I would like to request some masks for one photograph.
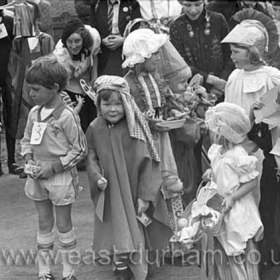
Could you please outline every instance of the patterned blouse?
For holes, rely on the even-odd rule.
[[[192,70],[192,74],[200,73],[204,77],[204,81],[206,80],[208,75],[212,74],[226,80],[233,69],[233,65],[230,58],[230,53],[229,44],[221,44],[222,39],[228,34],[229,30],[225,18],[220,14],[213,12],[204,10],[198,19],[194,21],[190,20],[187,15],[183,15],[178,18],[170,28],[170,37],[171,41],[181,55],[191,68]]]

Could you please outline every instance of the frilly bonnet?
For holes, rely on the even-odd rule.
[[[129,67],[131,68],[135,66],[135,64],[142,63],[144,62],[146,58],[151,58],[152,54],[156,52],[166,43],[168,39],[168,35],[164,34],[158,34],[154,33],[151,29],[146,28],[142,28],[134,31],[129,34],[125,40],[123,46],[123,56],[126,58],[122,65],[123,68]]]
[[[244,109],[239,106],[235,104],[226,102],[223,102],[213,107],[210,107],[206,113],[205,120],[209,130],[213,132],[219,136],[223,136],[225,138],[230,142],[234,144],[238,144],[242,142],[246,139],[247,134],[251,128],[251,124],[249,119]]]

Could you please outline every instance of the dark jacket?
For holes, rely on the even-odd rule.
[[[187,63],[192,68],[192,74],[200,73],[203,77],[205,82],[210,73],[226,80],[233,69],[233,65],[230,58],[230,51],[229,44],[221,44],[222,39],[228,34],[229,30],[227,23],[223,15],[208,10],[207,13],[210,18],[209,22],[210,24],[210,33],[205,36],[206,25],[206,11],[203,11],[199,18],[194,21],[190,20],[185,14],[179,17],[170,28],[170,39],[172,43]],[[190,29],[194,32],[194,37],[189,36]]]
[[[9,59],[9,55],[12,47],[13,34],[13,18],[8,16],[2,16],[2,22],[0,22],[4,24],[8,34],[8,36],[1,39],[0,40],[0,88],[5,86],[5,80],[7,72],[7,68]]]
[[[98,62],[98,76],[105,74],[112,75],[123,76],[124,72],[121,66],[122,62],[122,46],[113,51],[112,51],[102,44]],[[97,1],[96,0],[91,2],[91,25],[97,29],[102,39],[106,38],[110,33],[108,22],[108,9],[107,0]],[[119,26],[120,35],[123,35],[126,26],[129,21],[136,18],[141,18],[140,8],[139,3],[135,0],[121,0],[119,14],[119,21],[118,28]]]

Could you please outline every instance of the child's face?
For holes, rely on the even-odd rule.
[[[78,55],[82,49],[83,41],[82,37],[77,33],[73,33],[67,38],[66,43],[67,48],[72,55]]]
[[[189,73],[187,69],[182,69],[177,75],[169,80],[169,86],[172,91],[172,92],[177,93],[182,93],[186,91],[188,86],[188,83]]]
[[[42,85],[38,84],[31,84],[29,85],[31,89],[30,92],[30,96],[35,103],[40,106],[46,106],[51,105],[51,104],[54,99],[54,98],[58,93],[58,91],[55,86],[51,89],[47,88]]]
[[[100,111],[103,118],[109,122],[109,123],[114,124],[118,123],[124,116],[125,115],[123,105],[120,94],[118,93],[113,92],[109,99],[107,100],[105,100],[101,99],[100,106]]]
[[[234,45],[230,45],[231,53],[231,58],[237,69],[245,69],[251,66],[248,50],[245,49]]]
[[[160,60],[160,56],[159,52],[155,52],[155,54],[154,52],[150,58],[146,58],[142,66],[142,70],[145,72],[154,72],[157,68],[157,66]]]

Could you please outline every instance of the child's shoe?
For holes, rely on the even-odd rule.
[[[68,276],[63,278],[62,280],[77,280],[77,279],[74,275],[70,275]]]
[[[74,269],[67,277],[63,277],[62,280],[77,280],[75,276],[73,275],[74,273]]]
[[[24,169],[22,169],[24,168],[15,163],[12,164],[8,166],[9,172],[11,174],[18,175],[23,172]]]
[[[51,274],[43,274],[39,276],[38,280],[55,280],[55,277]]]
[[[117,279],[118,280],[131,280],[133,275],[130,269],[129,268],[122,270],[118,270],[116,271]]]

